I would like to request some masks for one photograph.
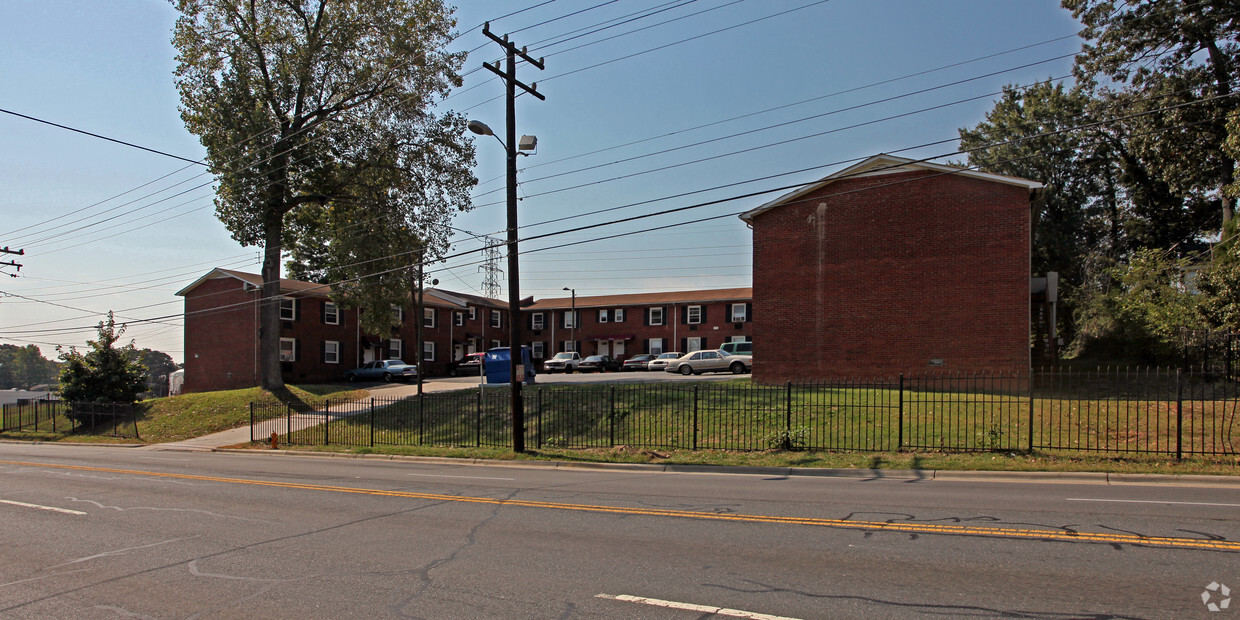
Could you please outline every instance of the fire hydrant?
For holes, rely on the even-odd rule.
[[[278,434],[277,432],[272,432],[270,436],[271,449],[275,450],[279,449]]]

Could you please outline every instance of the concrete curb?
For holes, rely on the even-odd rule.
[[[751,475],[787,477],[817,477],[868,480],[1049,483],[1072,484],[1186,486],[1227,487],[1240,488],[1240,476],[1137,474],[1093,472],[989,471],[878,469],[844,469],[724,466],[687,464],[608,463],[560,461],[515,461],[467,458],[430,457],[372,454],[352,454],[286,450],[215,448],[213,452],[238,454],[330,458],[345,458],[465,466],[482,466],[533,469],[562,469],[628,471],[658,473]]]

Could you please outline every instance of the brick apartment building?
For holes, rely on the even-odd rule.
[[[601,353],[622,359],[635,354],[715,348],[725,342],[750,339],[753,312],[750,288],[577,297],[577,330],[573,330],[572,298],[542,300],[522,308],[524,343],[530,346],[536,361],[560,351],[577,350],[586,355]],[[390,308],[398,325],[385,335],[360,332],[357,311],[332,304],[328,286],[288,279],[281,280],[281,360],[286,383],[314,383],[340,381],[345,371],[375,359],[416,360],[417,327],[409,308]],[[176,293],[185,298],[185,393],[250,387],[260,384],[258,334],[261,279],[260,275],[216,268]],[[426,376],[446,375],[450,364],[470,353],[508,345],[509,306],[503,301],[431,288],[423,292],[423,371]]]
[[[330,287],[296,280],[281,279],[281,361],[286,383],[339,381],[345,371],[375,359],[414,359],[413,350],[417,343],[416,324],[409,308],[390,308],[398,325],[386,334],[365,334],[360,331],[356,310],[340,307],[330,301]],[[251,387],[260,383],[258,336],[261,276],[216,268],[176,294],[185,298],[185,392],[205,391]],[[429,375],[445,373],[450,362],[467,354],[508,342],[507,304],[496,300],[428,288],[423,295],[424,372]]]
[[[741,215],[754,232],[754,307],[761,320],[755,326],[755,382],[772,383],[830,377],[926,372],[1028,369],[1030,362],[1030,304],[1031,202],[1041,197],[1041,183],[884,155],[878,155]]]
[[[602,354],[621,359],[638,354],[676,351],[687,352],[717,347],[727,341],[751,341],[753,314],[751,288],[726,289],[592,296],[569,297],[540,300],[523,308],[524,333],[534,358],[541,359],[560,352],[577,350],[583,356]]]

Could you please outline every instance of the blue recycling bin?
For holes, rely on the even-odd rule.
[[[510,367],[510,349],[506,347],[497,347],[486,351],[484,358],[484,367],[487,384],[511,384]],[[535,371],[531,359],[530,347],[522,346],[522,353],[524,372],[524,384],[531,384],[535,383]]]

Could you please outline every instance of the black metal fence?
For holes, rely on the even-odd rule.
[[[141,406],[137,404],[93,403],[78,403],[54,400],[32,400],[0,406],[0,432],[21,431],[60,433],[78,433],[94,435],[104,435],[128,438],[139,438],[137,421],[141,414]]]
[[[538,448],[605,448],[619,446],[648,449],[891,451],[905,449],[960,451],[1061,451],[1122,454],[1219,455],[1240,453],[1237,409],[1240,404],[1240,385],[1219,374],[1144,367],[1140,369],[1046,370],[1018,374],[906,376],[770,386],[742,383],[645,383],[542,386],[526,389],[526,444]],[[328,400],[295,409],[287,404],[251,404],[251,440],[267,441],[274,432],[282,445],[511,447],[510,397],[505,386],[448,392],[427,393],[419,397],[342,402]]]

